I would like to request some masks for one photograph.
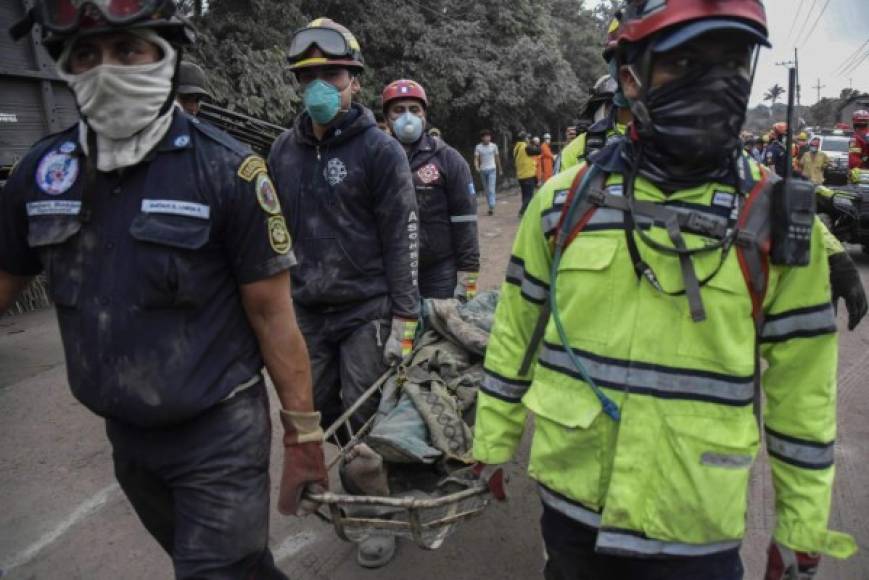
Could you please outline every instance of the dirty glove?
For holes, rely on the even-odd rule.
[[[284,460],[279,492],[278,509],[282,514],[303,516],[314,512],[319,507],[316,503],[303,499],[303,492],[308,491],[319,493],[327,491],[329,486],[328,474],[324,459],[323,444],[324,433],[320,425],[320,412],[301,412],[280,410],[280,418],[284,428],[283,442],[284,446]]]
[[[389,366],[392,366],[403,361],[408,354],[412,351],[417,325],[417,320],[400,318],[397,317],[392,320],[391,330],[384,347],[383,356],[384,363]]]
[[[836,309],[839,298],[843,298],[848,312],[848,329],[852,331],[866,314],[868,309],[866,296],[859,273],[854,262],[846,252],[840,252],[829,256],[830,279],[833,305]]]
[[[768,559],[766,573],[763,580],[810,580],[814,578],[820,562],[820,555],[794,551],[773,541],[770,545],[768,552]]]
[[[476,296],[477,290],[477,284],[478,272],[467,272],[459,271],[457,274],[457,285],[454,291],[454,298],[464,301],[472,300]]]
[[[507,500],[507,495],[506,491],[508,478],[503,469],[503,465],[490,465],[478,462],[473,467],[472,472],[476,477],[487,485],[494,498],[500,501]]]

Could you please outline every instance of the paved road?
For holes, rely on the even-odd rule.
[[[67,386],[60,341],[52,311],[42,312],[0,320],[0,568],[3,579],[44,579],[133,580],[171,577],[170,561],[144,530],[113,480],[110,451],[100,422],[72,399]],[[330,528],[313,518],[302,520],[274,515],[271,524],[271,543],[282,568],[295,580],[406,579],[470,580],[479,578],[540,579],[542,547],[538,537],[539,504],[532,485],[522,471],[527,443],[512,469],[511,502],[490,507],[482,517],[464,524],[437,552],[427,552],[403,543],[395,563],[378,571],[363,570],[355,565],[353,546],[338,540]],[[869,322],[853,333],[843,332],[840,341],[840,430],[837,446],[838,474],[834,500],[833,527],[856,535],[862,553],[848,562],[825,561],[820,580],[863,580],[869,577],[869,377]],[[501,282],[517,221],[518,200],[515,195],[502,198],[494,217],[480,216],[480,234],[483,247],[482,288],[490,288]],[[748,579],[759,579],[772,522],[773,501],[767,465],[758,463],[752,485],[752,502],[748,518],[750,531],[744,550]],[[865,281],[869,283],[869,260],[855,253]],[[280,448],[273,448],[273,482],[277,477]]]

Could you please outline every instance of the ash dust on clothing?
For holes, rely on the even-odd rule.
[[[138,428],[112,420],[107,420],[106,429],[112,446],[116,477],[144,526],[172,558],[176,579],[203,578],[233,580],[244,578],[286,580],[286,576],[276,568],[268,543],[269,501],[269,458],[271,443],[271,425],[264,382],[257,383],[182,425],[158,430]]]
[[[419,288],[422,298],[452,298],[456,284],[457,271],[479,272],[479,247],[477,231],[476,197],[473,188],[473,181],[469,166],[457,151],[442,140],[424,134],[408,154],[419,211]]]
[[[417,205],[406,155],[398,142],[378,129],[372,113],[360,105],[354,103],[348,113],[319,141],[314,134],[311,117],[305,111],[297,117],[293,128],[282,134],[274,144],[269,155],[269,166],[295,242],[294,250],[299,265],[291,270],[294,302],[306,309],[348,308],[376,298],[388,297],[394,315],[415,319],[418,314],[417,270],[411,248],[411,227],[417,227]]]
[[[389,300],[382,296],[345,309],[322,311],[310,310],[296,303],[295,307],[298,324],[307,344],[310,358],[315,408],[322,413],[322,425],[327,428],[368,389],[389,368],[383,361],[383,349],[390,332],[391,316]],[[378,399],[372,396],[355,414],[352,421],[354,428],[360,427],[377,409]]]
[[[24,277],[46,271],[63,341],[70,387],[76,398],[94,413],[120,422],[147,427],[175,424],[194,418],[226,397],[232,390],[256,376],[263,365],[258,343],[242,307],[239,286],[285,272],[295,262],[291,251],[278,252],[270,240],[270,216],[258,203],[254,182],[237,174],[251,150],[218,130],[176,110],[169,131],[143,162],[122,171],[97,172],[87,198],[83,200],[86,159],[78,143],[78,125],[40,141],[18,165],[0,197],[0,270]],[[52,174],[41,164],[46,158],[50,160]],[[81,220],[81,211],[89,211],[89,220]],[[68,164],[56,163],[63,156]]]

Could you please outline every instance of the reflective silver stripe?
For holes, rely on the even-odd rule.
[[[538,487],[541,499],[545,505],[553,509],[574,520],[591,527],[600,528],[601,515],[574,502],[572,502],[552,492],[540,483]]]
[[[739,540],[706,544],[691,544],[651,539],[642,537],[633,533],[605,529],[598,532],[596,549],[603,552],[630,555],[640,555],[699,556],[717,553],[738,548],[740,544]]]
[[[622,227],[624,218],[622,210],[607,208],[598,208],[594,213],[588,222],[588,226],[607,224],[611,224],[617,227]]]
[[[766,429],[766,443],[768,452],[783,461],[793,463],[799,466],[810,468],[825,468],[831,466],[834,462],[834,443],[825,444],[808,442],[801,442],[795,438],[787,438]]]
[[[505,398],[517,401],[523,397],[530,387],[530,382],[524,381],[509,382],[484,370],[484,378],[482,384],[482,388],[484,392]]]
[[[521,292],[527,299],[536,302],[541,302],[545,301],[548,295],[548,288],[537,281],[529,277],[522,265],[516,262],[511,259],[507,268],[506,278],[510,281],[520,286]]]
[[[550,234],[557,226],[561,216],[561,208],[555,211],[556,208],[554,208],[543,214],[541,220],[541,227],[544,234]]]
[[[827,303],[818,307],[803,309],[782,315],[777,315],[767,319],[764,325],[762,333],[762,339],[767,340],[792,336],[819,334],[835,330],[836,326],[832,305]]]
[[[453,223],[457,223],[476,222],[477,220],[477,214],[467,215],[451,216],[449,220]]]
[[[665,396],[680,396],[734,404],[750,404],[753,398],[754,390],[753,377],[730,377],[692,369],[669,369],[661,366],[617,360],[607,362],[591,358],[574,349],[576,355],[594,380],[604,387]],[[557,371],[576,377],[577,373],[566,351],[557,349],[548,344],[544,343],[538,360]]]

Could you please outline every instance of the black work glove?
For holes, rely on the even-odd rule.
[[[830,278],[833,304],[836,309],[839,298],[843,298],[848,312],[848,330],[853,330],[867,313],[868,308],[866,296],[858,270],[854,262],[846,252],[840,252],[829,257]]]

